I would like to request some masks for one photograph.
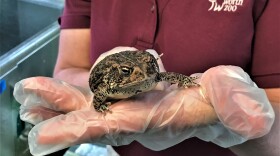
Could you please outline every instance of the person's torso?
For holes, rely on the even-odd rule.
[[[155,49],[159,54],[163,53],[162,60],[167,71],[177,72],[188,75],[195,73],[203,72],[211,67],[219,65],[234,65],[239,66],[246,70],[250,69],[251,59],[252,44],[254,33],[254,24],[260,15],[265,5],[265,0],[156,0],[104,0],[93,0],[91,17],[92,42],[91,61],[93,62],[98,58],[100,54],[118,46],[128,46],[135,47],[142,50],[147,49]],[[161,152],[153,152],[136,143],[124,147],[116,148],[126,151],[127,155],[136,151],[141,151],[147,155],[152,155],[168,153],[175,151],[174,155],[191,155],[196,156],[205,153],[205,155],[222,155],[224,156],[235,155],[227,149],[223,149],[213,144],[204,142],[197,139],[189,139],[180,144]]]
[[[247,70],[250,64],[252,43],[254,32],[254,24],[261,12],[264,6],[264,1],[257,3],[253,0],[198,0],[194,1],[178,0],[147,0],[143,1],[131,0],[112,0],[110,1],[92,1],[91,27],[92,29],[92,51],[91,60],[94,61],[100,54],[118,46],[131,46],[140,49],[154,49],[159,53],[163,53],[162,60],[167,70],[187,74],[202,72],[213,66],[220,65],[237,65]]]

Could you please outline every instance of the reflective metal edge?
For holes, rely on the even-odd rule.
[[[60,28],[57,22],[55,22],[49,26],[33,36],[17,46],[11,50],[7,53],[0,57],[0,80],[15,69],[17,68],[18,64],[19,64],[38,51],[38,49],[42,48],[42,47],[50,42],[57,37],[58,37]]]

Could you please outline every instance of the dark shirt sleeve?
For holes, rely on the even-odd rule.
[[[62,16],[60,16],[59,20],[58,20],[61,26],[61,29],[74,28],[89,28],[90,26],[91,5],[91,0],[66,0],[64,10]]]
[[[262,14],[258,20],[256,24],[255,31],[255,39],[253,47],[254,48],[252,66],[252,77],[259,87],[266,88],[275,88],[280,87],[280,16],[279,12],[280,8],[280,0],[268,0],[267,5]]]

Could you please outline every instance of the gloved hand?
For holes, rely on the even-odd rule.
[[[245,72],[241,68],[232,66],[219,66],[210,69],[201,75],[199,82],[200,86],[183,89],[179,89],[173,85],[162,91],[157,90],[141,94],[125,100],[122,100],[110,106],[111,113],[103,114],[95,111],[91,105],[92,95],[90,91],[69,85],[64,82],[50,78],[38,77],[26,79],[19,82],[15,85],[14,95],[18,102],[22,103],[20,113],[21,119],[36,125],[29,134],[29,145],[31,153],[35,155],[41,155],[46,154],[77,144],[88,142],[96,142],[118,146],[128,144],[135,140],[147,147],[153,150],[161,150],[174,145],[190,137],[197,137],[203,140],[213,142],[223,147],[227,147],[242,143],[246,140],[262,136],[268,133],[274,120],[274,113],[264,91],[256,86]]]

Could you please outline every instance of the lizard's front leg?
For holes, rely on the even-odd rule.
[[[161,72],[160,74],[159,72],[158,78],[159,76],[158,80],[161,81],[166,81],[170,83],[176,84],[177,83],[179,87],[183,87],[187,88],[193,86],[197,86],[199,85],[195,82],[194,81],[199,77],[192,77],[177,73],[171,72]]]
[[[104,85],[100,85],[94,92],[93,101],[93,103],[92,101],[94,107],[96,111],[100,112],[104,112],[109,111],[109,108],[108,108],[111,104],[110,102],[106,102],[107,96],[108,95],[106,91],[107,87]]]
[[[106,96],[103,92],[95,92],[93,99],[93,103],[92,101],[94,107],[96,111],[100,112],[104,112],[109,110],[109,108],[107,107],[109,107],[111,103],[110,102],[106,102],[107,97]]]

